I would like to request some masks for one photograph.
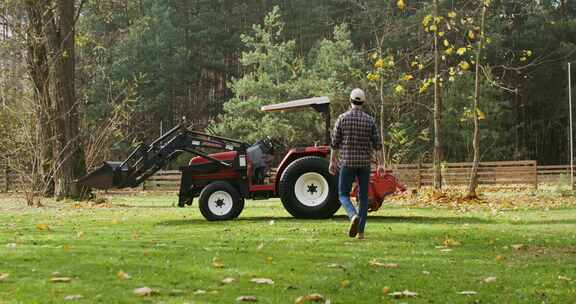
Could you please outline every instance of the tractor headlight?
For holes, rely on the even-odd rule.
[[[246,159],[246,155],[239,155],[239,167],[243,167],[242,168],[246,167],[247,164]]]

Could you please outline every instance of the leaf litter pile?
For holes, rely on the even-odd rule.
[[[541,190],[535,190],[532,186],[522,185],[510,185],[506,186],[479,186],[477,192],[477,198],[471,199],[466,196],[466,187],[460,186],[446,186],[440,191],[435,190],[431,187],[424,187],[420,189],[412,189],[406,193],[398,194],[388,197],[385,201],[421,208],[444,208],[454,210],[460,212],[489,210],[493,212],[524,209],[537,209],[544,210],[576,207],[576,194],[566,190],[559,190],[555,188],[545,187]]]

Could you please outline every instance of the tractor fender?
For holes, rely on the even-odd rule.
[[[278,193],[279,185],[280,178],[287,167],[294,161],[303,157],[314,156],[326,158],[329,157],[330,151],[330,147],[326,146],[314,146],[312,147],[308,147],[294,148],[288,151],[282,160],[279,165],[276,173],[275,184],[276,193]]]

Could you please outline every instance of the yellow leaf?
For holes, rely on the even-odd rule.
[[[382,293],[386,295],[387,294],[390,292],[390,288],[387,286],[385,286],[384,288],[383,286]]]
[[[66,252],[70,251],[70,247],[71,249],[70,245],[66,244],[64,245],[63,246],[63,250]]]
[[[0,271],[0,281],[2,281],[8,278],[9,277],[9,273],[1,273]]]
[[[470,30],[468,32],[468,37],[470,40],[474,40],[476,36],[474,31]]]
[[[445,34],[445,32],[441,31],[439,33],[438,31],[438,36],[441,37],[443,37]]]
[[[49,231],[51,230],[49,226],[48,225],[43,223],[38,223],[40,224],[36,224],[36,228],[39,230],[43,231],[47,230]]]
[[[116,223],[117,225],[119,221],[115,218],[111,220],[111,223],[115,225]]]
[[[118,271],[116,275],[118,279],[123,280],[130,279],[131,277],[130,275],[123,271]]]
[[[443,43],[445,47],[449,47],[450,46],[450,42],[446,39],[444,39]]]
[[[383,59],[381,58],[379,59],[375,62],[374,67],[379,68],[381,68],[385,66],[385,63]]]
[[[350,281],[348,280],[343,280],[340,285],[341,288],[344,289],[349,287],[350,285]]]
[[[446,55],[452,55],[454,52],[454,48],[452,47],[449,48],[445,50]]]
[[[374,61],[375,60],[378,58],[378,53],[374,52],[371,57]]]
[[[311,295],[302,296],[298,297],[295,301],[295,304],[303,304],[309,302],[317,302],[324,303],[325,301],[324,297],[322,295],[318,294],[309,294]]]
[[[432,15],[429,15],[425,16],[422,22],[422,23],[424,27],[428,27],[429,23],[433,20],[433,16]]]
[[[470,69],[470,64],[468,62],[464,61],[460,62],[459,65],[460,69],[466,71]]]
[[[401,85],[396,85],[394,89],[395,93],[398,95],[402,95],[405,91],[404,87]]]
[[[398,8],[398,9],[403,10],[406,8],[406,5],[404,1],[402,0],[398,0],[396,4]]]
[[[457,53],[458,55],[463,56],[467,51],[468,50],[464,47],[460,47],[462,48],[458,48]]]
[[[52,277],[50,280],[51,282],[56,283],[66,283],[71,282],[72,279],[68,277]]]
[[[521,57],[520,60],[520,62],[524,62],[527,61],[527,57]]]
[[[406,81],[410,81],[411,80],[415,78],[413,76],[409,74],[405,74],[402,78],[402,80]]]
[[[420,63],[418,65],[419,70],[423,70],[424,68],[424,64]]]
[[[478,108],[476,109],[477,111],[478,119],[481,120],[482,120],[486,119],[486,115],[483,111]]]
[[[215,268],[224,268],[225,266],[219,259],[218,257],[214,257],[212,260],[212,266]]]
[[[438,27],[437,29],[437,25],[434,24],[430,26],[429,29],[432,33],[433,32],[437,31]]]
[[[448,13],[448,17],[451,18],[455,18],[457,17],[457,13],[453,11],[451,11]]]

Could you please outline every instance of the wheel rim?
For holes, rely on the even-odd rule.
[[[324,203],[328,196],[329,192],[329,187],[328,182],[325,177],[318,173],[310,172],[311,173],[306,173],[300,176],[297,180],[294,187],[295,195],[299,202],[308,207],[315,207],[320,205]]]
[[[208,207],[210,212],[218,216],[222,216],[227,214],[231,212],[233,205],[233,198],[228,192],[219,190],[221,191],[216,191],[211,194],[208,200]]]

